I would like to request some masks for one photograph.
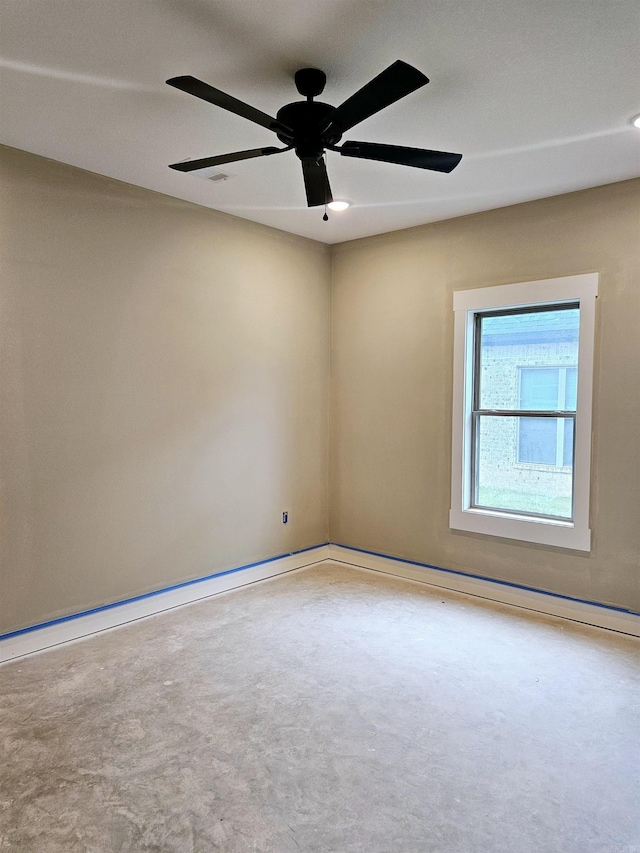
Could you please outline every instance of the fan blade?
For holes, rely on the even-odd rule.
[[[271,116],[197,79],[189,75],[172,78],[166,81],[167,84],[238,115],[275,132],[283,131],[291,134],[291,130]]]
[[[450,153],[402,146],[353,141],[347,141],[338,149],[343,156],[374,160],[425,169],[448,173],[452,171],[462,159],[462,154]]]
[[[308,207],[325,205],[333,200],[328,178],[324,156],[318,162],[308,159],[302,159],[302,166]]]
[[[290,150],[290,148],[265,147],[256,149],[242,151],[195,160],[180,162],[170,165],[169,168],[183,172],[189,172],[223,164],[262,156],[266,156]]]
[[[429,82],[428,78],[414,67],[399,59],[387,68],[339,106],[335,110],[330,116],[330,125],[343,133],[350,128]]]

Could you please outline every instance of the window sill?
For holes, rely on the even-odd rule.
[[[591,548],[591,532],[589,528],[579,528],[572,522],[553,519],[543,519],[535,517],[518,516],[493,511],[474,509],[460,510],[451,508],[450,513],[450,528],[469,532],[570,549],[589,552]]]

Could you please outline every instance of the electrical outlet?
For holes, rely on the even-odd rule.
[[[287,524],[288,522],[288,512],[286,511],[284,511],[282,515],[282,520],[283,524]]]

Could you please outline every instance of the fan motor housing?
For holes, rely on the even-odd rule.
[[[301,101],[286,105],[278,111],[276,117],[278,121],[292,129],[292,135],[277,132],[278,139],[287,145],[293,145],[299,158],[316,160],[321,157],[326,146],[336,144],[340,139],[342,134],[333,127],[329,129],[330,117],[334,110],[333,106],[321,102],[309,101]]]

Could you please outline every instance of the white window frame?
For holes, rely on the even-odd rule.
[[[594,360],[595,306],[598,290],[598,272],[579,275],[454,292],[454,363],[451,512],[449,526],[453,529],[582,551],[591,551],[591,532],[589,524],[593,374]],[[574,474],[573,517],[571,521],[482,509],[471,506],[471,422],[474,348],[473,343],[475,314],[487,311],[545,305],[561,304],[568,302],[579,302],[580,314],[576,423],[574,442]]]

